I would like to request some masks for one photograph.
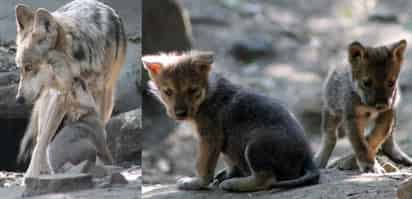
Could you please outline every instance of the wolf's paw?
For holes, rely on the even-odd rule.
[[[226,180],[222,182],[219,184],[219,188],[226,191],[235,191],[237,190],[236,187],[237,184],[236,181],[232,180],[228,179],[230,180]]]
[[[183,190],[200,190],[209,189],[209,183],[204,181],[202,178],[196,177],[185,177],[180,179],[179,179],[177,183],[177,188]]]

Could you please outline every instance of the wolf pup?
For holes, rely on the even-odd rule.
[[[104,4],[94,0],[75,0],[52,12],[42,8],[34,10],[26,5],[16,5],[17,45],[16,60],[17,66],[21,69],[19,86],[16,98],[19,103],[31,103],[36,102],[24,140],[29,140],[33,139],[36,144],[42,143],[38,150],[34,150],[26,177],[40,175],[41,161],[45,155],[40,153],[44,152],[51,135],[56,132],[48,132],[44,135],[39,135],[47,130],[40,130],[38,126],[43,126],[47,129],[57,129],[61,118],[69,110],[56,106],[65,102],[54,101],[61,97],[48,98],[53,92],[48,91],[49,89],[64,90],[70,88],[72,76],[79,77],[85,81],[97,105],[97,109],[102,121],[105,125],[111,116],[113,105],[113,98],[116,82],[125,59],[127,41],[122,21],[116,12],[111,8]],[[24,153],[30,150],[25,147],[30,145],[22,145],[20,153]],[[51,111],[54,115],[44,109],[57,108]],[[40,120],[51,124],[38,124]],[[49,119],[38,119],[41,117]]]
[[[361,172],[369,172],[382,173],[384,171],[375,158],[380,146],[385,154],[395,162],[407,165],[412,165],[412,159],[405,154],[398,146],[394,138],[393,132],[395,128],[396,120],[396,110],[400,100],[400,91],[398,82],[398,78],[404,57],[404,52],[407,46],[407,42],[404,39],[390,45],[378,47],[372,47],[364,46],[358,42],[351,43],[348,48],[349,67],[340,67],[332,70],[327,78],[324,88],[324,106],[322,114],[322,129],[323,131],[322,142],[319,152],[316,154],[315,161],[319,167],[325,167],[335,146],[337,138],[337,129],[341,127],[345,130],[348,137],[354,150],[357,164]],[[365,132],[369,124],[373,124],[373,128],[368,136]]]
[[[63,172],[68,168],[64,168],[65,165],[76,165],[84,161],[88,161],[89,166],[95,165],[97,156],[105,164],[113,164],[113,159],[106,143],[106,132],[98,114],[96,105],[93,98],[87,88],[83,80],[76,77],[73,83],[72,93],[70,93],[70,103],[67,103],[71,110],[67,114],[63,121],[62,128],[52,140],[47,149],[47,155],[48,163],[52,173],[58,173]]]
[[[145,68],[149,73],[152,81],[149,83],[154,93],[166,107],[168,115],[176,120],[194,122],[199,139],[200,153],[197,162],[197,176],[192,178],[184,178],[178,182],[178,188],[189,190],[206,189],[214,178],[214,171],[220,154],[222,154],[226,164],[226,169],[217,174],[215,180],[219,180],[221,189],[232,191],[255,191],[278,187],[288,188],[314,184],[318,183],[319,172],[312,159],[311,150],[305,138],[303,129],[296,119],[280,102],[258,94],[253,93],[233,84],[217,74],[211,72],[213,57],[212,53],[192,51],[181,54],[165,54],[144,56],[142,60]]]

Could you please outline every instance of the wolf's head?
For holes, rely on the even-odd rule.
[[[26,101],[30,103],[34,101],[39,95],[42,89],[47,83],[56,79],[53,75],[52,65],[51,60],[57,59],[52,57],[51,52],[57,52],[58,49],[62,48],[64,41],[63,31],[49,11],[41,8],[36,10],[33,10],[27,6],[23,5],[17,5],[15,10],[16,14],[17,36],[16,40],[17,50],[15,60],[17,65],[21,70],[18,92],[16,98],[18,102],[22,103]]]
[[[349,61],[351,65],[353,85],[362,102],[379,110],[383,110],[391,107],[394,101],[398,91],[398,78],[404,57],[404,52],[407,46],[407,42],[404,39],[390,45],[378,47],[366,47],[358,42],[351,43],[348,48],[349,56]]]
[[[213,61],[213,53],[209,52],[192,51],[181,54],[165,54],[145,56],[141,59],[145,68],[149,73],[152,80],[150,83],[154,94],[155,94],[166,107],[168,115],[173,118],[179,120],[183,120],[191,118],[197,113],[199,105],[202,103],[206,96],[208,84],[208,77]]]

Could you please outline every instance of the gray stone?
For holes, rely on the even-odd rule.
[[[232,54],[236,59],[244,61],[248,61],[273,54],[274,52],[272,45],[272,40],[268,37],[266,37],[262,35],[254,35],[251,32],[252,36],[243,39],[235,42],[230,50]]]
[[[110,179],[110,183],[111,185],[115,185],[128,184],[128,182],[125,178],[121,173],[113,173],[112,175],[111,173]]]
[[[136,109],[131,111],[121,114],[111,118],[108,123],[106,127],[107,133],[107,142],[110,150],[116,163],[124,162],[125,161],[140,162],[140,154],[142,147],[142,133],[141,126],[142,128],[141,119],[141,109]]]
[[[93,188],[94,185],[92,180],[92,176],[87,174],[55,174],[53,175],[42,175],[38,177],[30,177],[25,179],[25,185],[24,196],[31,196],[45,194],[50,193],[65,192],[76,191]]]
[[[405,180],[398,186],[397,193],[398,199],[412,199],[412,178],[409,178]]]

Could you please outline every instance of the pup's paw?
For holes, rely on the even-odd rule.
[[[229,179],[230,180],[226,180],[222,182],[219,184],[219,188],[226,191],[233,191],[234,189],[234,185],[233,181]]]
[[[359,168],[361,172],[370,173],[382,174],[385,173],[385,169],[376,161],[376,158],[373,163],[358,161],[357,161]]]
[[[214,177],[214,182],[220,183],[229,178],[227,169],[223,169],[219,171],[219,173],[218,171]]]
[[[209,189],[209,183],[204,181],[202,178],[196,177],[185,177],[180,179],[179,179],[177,183],[177,188],[183,190],[200,190]]]

